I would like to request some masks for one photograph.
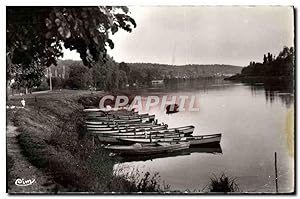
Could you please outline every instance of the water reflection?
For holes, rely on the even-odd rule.
[[[143,156],[124,156],[121,158],[121,162],[127,162],[142,161],[146,161],[151,160],[151,161],[155,159],[162,158],[176,157],[183,156],[188,156],[194,153],[199,153],[218,154],[222,154],[222,149],[220,145],[218,143],[217,145],[206,147],[194,147],[187,149],[183,151],[172,152],[172,153],[159,154]]]
[[[264,91],[265,93],[265,98],[267,103],[273,104],[275,100],[280,100],[280,102],[288,108],[290,108],[294,103],[294,85],[292,80],[280,80],[274,81],[275,80],[271,81],[266,81],[262,83],[244,82],[243,81],[244,84],[250,87],[252,95],[257,95],[259,91],[260,92]]]
[[[265,98],[267,103],[273,104],[275,100],[280,100],[280,102],[288,108],[294,104],[294,85],[293,80],[289,79],[285,80],[272,80],[266,81],[259,83],[248,81],[243,81],[241,84],[228,81],[224,81],[223,79],[219,78],[202,78],[204,79],[188,80],[174,80],[165,82],[162,84],[157,84],[151,85],[147,88],[131,89],[126,90],[132,95],[140,95],[145,93],[149,93],[154,94],[159,96],[163,94],[172,93],[179,91],[190,92],[195,91],[199,91],[202,93],[208,93],[214,91],[235,89],[233,87],[242,85],[250,88],[252,95],[259,95],[264,91]]]

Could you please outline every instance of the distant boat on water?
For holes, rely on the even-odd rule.
[[[166,108],[166,113],[168,114],[175,113],[179,112],[179,105],[177,104],[169,104],[171,105],[167,105]]]

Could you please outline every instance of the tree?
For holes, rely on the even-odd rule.
[[[93,86],[97,88],[102,90],[106,88],[107,81],[106,83],[108,67],[107,68],[106,64],[95,64],[92,69],[91,74],[92,72],[93,82]]]
[[[271,53],[268,53],[267,59],[268,63],[271,63],[273,61],[273,57]]]
[[[63,88],[64,84],[63,79],[60,77],[53,77],[51,78],[52,84],[52,88],[55,89],[59,89]],[[49,81],[51,80],[49,79],[48,79]]]
[[[67,86],[73,89],[84,89],[88,88],[89,84],[91,84],[92,77],[91,79],[90,74],[88,68],[84,66],[81,64],[73,64],[75,65],[71,65],[70,68],[69,78],[67,81]]]
[[[266,64],[267,62],[267,57],[264,53],[263,62],[263,64]]]
[[[130,72],[130,68],[127,63],[123,62],[122,61],[119,65],[119,69],[125,72],[127,76],[128,76]]]
[[[109,37],[109,33],[115,34],[120,29],[130,32],[136,25],[135,20],[128,15],[128,8],[122,6],[118,7],[108,6],[98,6],[94,7],[7,7],[7,49],[6,51],[7,59],[12,63],[7,65],[7,74],[8,80],[14,79],[18,71],[22,71],[26,68],[31,70],[41,66],[46,67],[57,63],[57,58],[63,55],[62,46],[70,50],[75,50],[79,53],[84,65],[90,67],[96,62],[100,61],[105,61],[107,47],[113,48],[114,44]],[[39,75],[34,76],[39,78]]]
[[[107,55],[106,60],[107,60],[105,64],[101,65],[102,64],[97,64],[93,66],[92,70],[93,72],[92,77],[93,75],[93,83],[97,89],[111,90],[121,88],[128,83],[128,80],[126,72],[120,69],[120,65],[116,62],[114,61],[112,57],[108,56]]]
[[[121,88],[123,88],[127,83],[128,85],[128,77],[125,71],[121,70],[120,69],[119,74],[120,78],[118,87]]]
[[[286,58],[293,53],[293,47],[289,48],[285,46],[281,52],[279,53],[278,57],[281,59],[285,59]]]
[[[28,67],[24,67],[26,66],[22,65],[19,67],[15,68],[14,75],[14,79],[13,88],[18,89],[25,88],[27,92],[27,88],[29,88],[31,93],[31,88],[35,86],[39,86],[41,83],[41,78],[44,77],[44,67],[34,64],[35,65],[31,65]]]

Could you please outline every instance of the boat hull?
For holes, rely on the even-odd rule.
[[[133,128],[119,128],[121,129],[114,128],[116,129],[111,128],[105,129],[92,128],[88,128],[86,129],[90,132],[97,133],[109,133],[107,134],[114,133],[129,133],[134,134],[134,132],[138,133],[142,132],[142,134],[145,134],[146,131],[158,131],[166,129],[166,127],[164,126],[159,126],[157,127],[151,127]]]
[[[188,142],[180,142],[176,143],[169,143],[149,144],[140,145],[120,146],[109,146],[105,148],[108,149],[115,153],[122,155],[150,155],[154,154],[167,153],[171,152],[184,150],[189,148],[190,143]]]
[[[114,120],[102,121],[88,120],[84,123],[88,124],[103,125],[109,125],[124,124],[122,125],[131,124],[136,124],[147,123],[151,124],[153,122],[149,121],[140,119],[134,120],[116,120],[112,121]]]
[[[95,131],[111,133],[117,132],[116,133],[120,132],[121,133],[132,132],[137,131],[135,132],[146,131],[153,130],[151,131],[159,130],[163,130],[167,128],[164,126],[147,126],[143,127],[143,126],[141,127],[130,127],[126,128],[122,127],[116,128],[118,127],[112,128],[111,127],[105,128],[99,128],[87,127],[87,130],[90,131]]]
[[[167,128],[164,126],[159,126],[161,127],[156,127],[152,129],[146,130],[146,128],[136,128],[124,130],[117,130],[119,129],[111,130],[105,130],[88,128],[89,132],[96,134],[99,133],[99,134],[108,133],[120,133],[118,134],[129,133],[134,134],[140,132],[154,135],[159,134],[179,134],[190,135],[193,133],[194,129],[194,127],[192,126],[176,128],[165,129]]]
[[[156,138],[154,137],[150,139],[149,137],[147,138],[139,138],[127,137],[123,137],[117,138],[121,141],[119,142],[132,143],[142,143],[161,142],[180,141],[188,141],[190,142],[190,146],[208,145],[212,145],[219,144],[221,140],[221,134],[212,134],[214,135],[195,136],[185,137],[181,137],[177,136],[169,137]]]
[[[148,139],[150,135],[148,133],[147,135],[140,133],[135,134],[125,133],[116,133],[112,134],[102,133],[98,133],[93,135],[97,135],[98,139],[100,142],[111,143],[124,143],[129,144],[138,143],[135,141],[125,141],[128,140],[148,140]],[[151,135],[151,139],[155,140],[159,140],[155,142],[157,142],[160,140],[169,142],[174,141],[174,136],[178,137],[182,137],[186,136],[182,133],[176,135],[172,133],[168,134],[163,134],[159,133],[161,134]],[[140,142],[143,143],[150,143],[150,141],[146,142]],[[178,141],[183,141],[179,139]]]
[[[163,126],[167,127],[166,125],[156,124],[146,123],[142,123],[144,124],[135,124],[129,125],[131,124],[125,125],[102,125],[86,124],[87,129],[88,128],[96,128],[100,130],[103,129],[115,129],[119,128],[123,129],[130,128],[136,128],[153,127]]]
[[[155,115],[144,114],[142,115],[104,115],[100,113],[96,112],[91,114],[92,113],[85,114],[86,119],[87,118],[89,118],[93,119],[93,118],[101,120],[101,119],[105,120],[109,119],[113,120],[113,119],[117,120],[116,119],[124,120],[137,119],[153,119],[151,120],[155,119]]]
[[[220,135],[212,136],[205,138],[204,136],[203,139],[185,139],[190,142],[191,146],[207,145],[213,145],[220,144],[221,140],[221,133]],[[189,138],[188,136],[187,138]]]

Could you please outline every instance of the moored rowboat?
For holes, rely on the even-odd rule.
[[[83,112],[85,113],[100,112],[106,114],[137,114],[138,112],[134,110],[130,110],[122,108],[120,109],[121,108],[117,109],[114,109],[114,108],[110,110],[95,108],[87,108],[89,109],[84,109]]]
[[[221,138],[222,134],[212,134],[210,135],[195,136],[191,136],[185,137],[185,140],[190,142],[191,146],[206,145],[211,145],[220,144],[221,140]]]
[[[120,127],[120,125],[127,126],[125,125],[129,126],[133,125],[146,124],[153,124],[153,122],[146,121],[146,122],[141,121],[127,122],[122,122],[106,121],[87,121],[89,120],[85,121],[85,124],[88,125],[115,125],[115,126],[119,125]]]
[[[158,143],[153,143],[143,144],[137,143],[129,146],[121,145],[113,145],[105,147],[107,149],[111,150],[112,152],[117,153],[123,155],[147,155],[164,153],[178,151],[188,149],[190,144],[189,142],[156,142]]]
[[[101,112],[86,112],[84,115],[87,117],[100,117],[117,118],[132,118],[137,117],[135,118],[142,117],[146,117],[150,115],[148,113],[144,114],[112,114],[114,113],[109,114]]]
[[[136,128],[124,130],[117,130],[119,129],[113,130],[105,130],[105,131],[100,129],[94,130],[89,130],[89,132],[96,134],[117,134],[124,135],[124,133],[128,133],[134,135],[139,132],[141,132],[144,134],[149,134],[147,135],[153,134],[151,135],[164,134],[176,134],[181,133],[185,135],[190,135],[192,134],[194,130],[194,126],[190,125],[192,126],[178,127],[180,128],[173,128],[165,129],[166,127],[164,126],[152,127],[157,129],[150,130],[152,129],[150,128],[148,131],[143,128],[138,129]],[[159,128],[164,128],[160,130],[159,129]]]
[[[94,131],[101,133],[126,133],[130,132],[132,133],[136,132],[147,131],[152,130],[150,131],[158,130],[162,130],[166,129],[166,126],[144,126],[140,127],[122,127],[116,128],[118,127],[106,128],[96,128],[88,127],[87,130],[91,132],[91,131],[95,132]]]
[[[135,119],[133,120],[118,120],[102,121],[90,121],[88,120],[84,123],[87,124],[102,125],[107,125],[111,124],[113,125],[120,124],[118,125],[123,124],[130,124],[145,123],[150,123],[152,122],[145,120],[147,121],[140,119]]]
[[[169,138],[173,138],[169,140],[174,140],[175,137],[179,138],[182,137],[189,135],[190,132],[186,132],[189,134],[185,134],[184,132],[180,131],[166,131],[168,132],[160,131],[139,131],[141,132],[136,132],[135,134],[130,132],[128,133],[107,133],[95,132],[90,132],[95,134],[93,135],[97,135],[98,139],[100,142],[113,143],[124,143],[124,141],[121,141],[120,138],[125,138],[132,139],[132,138],[136,139],[140,139],[149,138],[151,134],[151,139],[156,139]]]
[[[151,134],[151,138],[160,138],[169,137],[173,138],[178,137],[183,137],[187,135],[182,132],[176,133],[174,132],[162,133],[158,130],[156,131],[139,131],[134,133],[132,132],[115,132],[111,133],[103,132],[99,132],[91,131],[90,133],[100,137],[107,137],[126,138],[149,138]]]
[[[147,127],[162,126],[166,126],[167,128],[167,125],[160,124],[144,123],[135,123],[131,124],[122,124],[118,125],[117,123],[117,125],[111,124],[99,124],[101,125],[93,124],[86,124],[86,127],[89,128],[96,128],[100,130],[100,129],[115,128],[115,129],[122,128],[138,128]]]
[[[117,138],[121,141],[119,142],[136,143],[143,143],[160,142],[179,141],[188,141],[190,142],[190,146],[195,146],[212,144],[219,144],[221,140],[221,134],[214,134],[210,135],[195,136],[181,137],[176,136],[170,137],[166,137],[158,138],[160,137],[137,138],[127,138],[123,137]]]
[[[85,118],[89,120],[104,121],[117,121],[115,122],[122,121],[133,121],[148,120],[152,120],[152,122],[155,118],[155,115],[150,115],[146,116],[131,116],[133,117],[129,116],[125,116],[119,117],[121,116],[112,117],[108,116],[110,117],[104,116],[86,116]]]

